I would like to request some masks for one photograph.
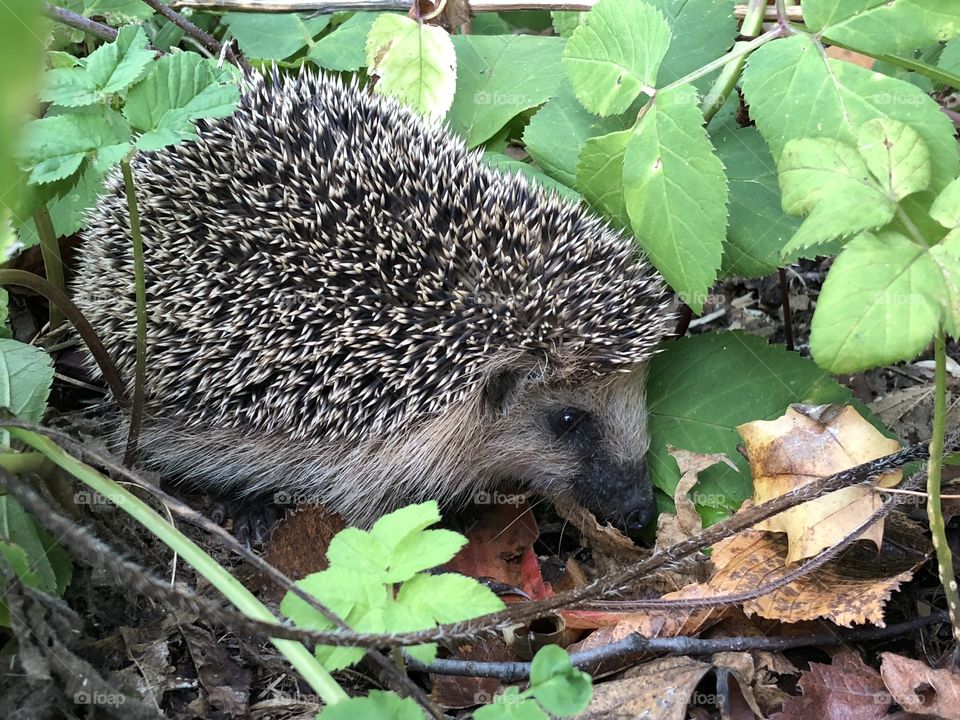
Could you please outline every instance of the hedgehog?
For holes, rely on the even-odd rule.
[[[438,121],[423,118],[392,100],[320,72],[282,76],[275,72],[248,76],[234,116],[198,124],[196,140],[162,150],[140,153],[132,161],[144,243],[148,308],[146,406],[140,444],[142,465],[217,497],[277,497],[319,503],[360,527],[401,505],[432,499],[454,510],[492,488],[514,488],[549,499],[567,496],[617,526],[640,529],[654,516],[655,500],[644,459],[649,443],[645,397],[645,367],[675,319],[664,283],[631,239],[582,207],[517,176],[500,174]],[[132,387],[135,359],[135,289],[128,214],[121,177],[114,175],[90,216],[73,288],[75,301],[100,334],[122,377]]]

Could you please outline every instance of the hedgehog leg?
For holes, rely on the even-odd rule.
[[[232,525],[231,532],[238,541],[246,545],[262,545],[268,540],[273,530],[284,514],[280,506],[270,501],[269,496],[240,497],[223,497],[215,498],[210,518],[219,525],[223,526],[231,521]]]

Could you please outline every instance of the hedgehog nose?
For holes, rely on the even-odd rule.
[[[653,506],[645,505],[633,509],[626,512],[623,519],[624,528],[628,533],[632,533],[641,531],[653,520],[654,510]]]

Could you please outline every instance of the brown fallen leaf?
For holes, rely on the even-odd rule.
[[[690,498],[690,492],[699,480],[699,473],[721,462],[739,473],[739,468],[723,453],[710,454],[697,453],[667,445],[668,452],[676,461],[681,474],[673,498],[676,509],[676,517],[683,534],[679,537],[673,538],[672,542],[682,540],[702,530],[702,518],[696,509],[694,500]],[[660,541],[658,532],[658,546]]]
[[[575,716],[575,720],[634,720],[639,717],[648,720],[684,720],[690,700],[699,682],[713,668],[710,664],[701,662],[688,657],[671,657],[658,659],[636,667],[631,673],[632,677],[595,684],[589,707],[585,711]]]
[[[940,718],[960,718],[960,674],[947,669],[932,669],[922,662],[884,651],[881,655],[882,662],[880,672],[883,681],[896,703],[909,712],[919,715]]]
[[[798,684],[803,695],[791,697],[785,704],[781,712],[772,716],[771,720],[863,720],[879,720],[886,718],[891,704],[891,698],[879,674],[863,663],[858,654],[851,651],[844,651],[834,656],[831,664],[810,663],[810,670],[803,673]]]
[[[503,689],[504,685],[498,679],[476,677],[431,675],[431,698],[445,708],[464,708],[490,703],[495,695]],[[460,646],[453,651],[452,657],[457,659],[490,662],[516,661],[517,657],[513,654],[499,636],[485,637],[481,643]]]
[[[610,524],[601,524],[591,512],[568,497],[560,497],[552,501],[556,512],[579,533],[582,545],[610,557],[612,568],[637,561],[649,555],[651,551],[639,547],[619,529]]]
[[[871,547],[857,544],[820,568],[771,593],[745,602],[742,607],[745,614],[791,622],[824,618],[846,627],[859,623],[869,623],[883,626],[883,610],[893,591],[911,578],[913,573],[926,559],[930,552],[929,544],[918,526],[904,518],[892,517],[888,525],[888,534],[896,551],[876,553]],[[762,586],[784,572],[784,562],[788,549],[784,537],[750,529],[717,543],[714,547],[712,558],[716,571],[707,584],[719,595],[736,594]]]
[[[794,405],[781,417],[772,421],[757,421],[739,426],[737,430],[744,440],[754,481],[754,502],[759,504],[777,497],[799,486],[898,450],[899,442],[885,437],[849,406],[806,406]],[[789,546],[786,562],[791,563],[813,556],[847,536],[879,508],[882,500],[871,488],[862,485],[842,489],[783,512],[757,525],[757,529],[788,534]],[[872,541],[879,548],[883,535],[883,522],[872,525],[860,538]],[[879,478],[879,486],[890,487],[899,484],[902,474],[899,470]]]
[[[250,688],[252,675],[250,671],[240,666],[231,656],[226,647],[218,643],[210,631],[195,625],[183,625],[179,628],[185,640],[197,671],[197,676],[204,690],[210,705],[233,717],[247,717]]]

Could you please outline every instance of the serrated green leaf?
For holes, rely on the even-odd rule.
[[[796,215],[809,215],[801,227],[784,249],[786,253],[884,225],[892,219],[896,210],[896,205],[870,173],[863,159],[853,147],[832,139],[793,139],[784,149],[779,166],[784,211]]]
[[[104,94],[118,93],[132,85],[143,77],[155,56],[154,51],[148,49],[148,39],[142,27],[130,25],[120,29],[116,41],[100,47],[85,59],[85,69],[97,88]]]
[[[38,422],[42,419],[53,378],[53,369],[50,356],[40,348],[24,344],[12,339],[0,339],[0,408],[6,408],[20,419],[32,422]],[[9,434],[5,431],[0,431],[0,446],[5,447],[9,446]]]
[[[930,159],[928,150],[922,138],[909,126],[897,121],[885,118],[878,118],[864,123],[858,134],[858,150],[871,173],[881,184],[889,198],[899,200],[928,188],[930,180]]]
[[[695,500],[703,515],[710,515],[709,507],[729,514],[753,493],[749,467],[736,448],[741,439],[734,428],[747,421],[778,418],[791,403],[827,404],[852,402],[852,392],[835,382],[828,373],[797,354],[767,343],[766,339],[741,332],[725,332],[697,336],[664,343],[662,351],[651,360],[647,388],[651,445],[646,458],[653,484],[672,498],[680,475],[675,459],[667,453],[667,444],[703,453],[725,453],[738,467],[738,472],[721,463],[700,473]]]
[[[122,116],[110,108],[98,107],[87,112],[49,116],[29,123],[24,133],[20,149],[20,158],[24,168],[30,170],[30,182],[40,184],[67,178],[79,169],[85,159],[91,159],[97,167],[102,167],[115,158],[123,156],[130,148],[130,127]]]
[[[52,197],[46,203],[54,229],[58,237],[70,235],[85,227],[88,211],[95,205],[97,198],[104,192],[104,177],[90,163],[85,172],[74,180],[76,181],[61,190],[58,183],[53,183],[43,186],[44,189],[57,188],[58,192],[53,193]],[[19,227],[19,239],[27,248],[39,242],[35,225],[32,218]]]
[[[940,0],[805,0],[803,7],[804,20],[808,29],[868,53],[907,52],[932,45],[960,34],[960,5]]]
[[[430,628],[436,625],[430,614],[421,608],[410,607],[397,602],[390,602],[386,608],[384,614],[385,625],[391,633],[411,632]],[[419,661],[428,664],[436,660],[437,646],[434,642],[421,645],[405,647],[404,652]]]
[[[293,13],[272,13],[237,12],[224,14],[221,21],[229,27],[241,50],[248,57],[266,60],[283,60],[298,52],[312,42],[314,36],[318,34],[329,24],[330,15],[308,17]]]
[[[707,291],[715,281],[720,264],[727,223],[727,186],[722,164],[717,157],[705,131],[696,91],[692,86],[685,85],[657,95],[625,148],[623,168],[624,197],[632,228],[650,258],[674,290],[697,312],[702,308]]]
[[[503,609],[504,604],[491,590],[472,578],[452,573],[436,575],[419,574],[403,584],[397,596],[397,602],[411,611],[417,617],[428,615],[439,623],[456,622],[477,617]]]
[[[943,281],[943,294],[939,297],[942,313],[941,319],[948,334],[954,338],[960,337],[960,230],[954,229],[943,241],[930,249],[931,257],[939,267]]]
[[[473,147],[487,140],[519,113],[542,104],[555,95],[563,79],[563,71],[559,61],[564,46],[560,38],[523,35],[481,36],[471,35],[459,35],[452,38],[457,58],[456,94],[446,119],[452,130],[466,138],[469,146]],[[519,76],[516,69],[520,66],[525,67],[525,72]]]
[[[215,118],[228,116],[233,112],[239,99],[239,90],[230,73],[218,69],[203,57],[193,52],[176,52],[159,59],[148,77],[129,91],[123,112],[132,127],[143,133],[137,144],[141,150],[156,150],[181,140],[195,137],[194,121],[201,118]]]
[[[810,37],[798,35],[766,44],[751,55],[744,73],[742,85],[753,118],[777,161],[789,140],[805,137],[827,137],[855,146],[860,126],[876,118],[888,118],[911,126],[925,142],[931,158],[931,187],[938,192],[957,176],[960,165],[952,124],[933,100],[913,85],[848,63],[823,57],[816,43]],[[816,102],[803,102],[800,97],[816,98]]]
[[[930,209],[930,216],[944,227],[951,228],[960,227],[960,177],[948,185],[935,199]]]
[[[408,535],[397,544],[389,560],[389,569],[386,582],[403,582],[413,577],[415,573],[432,569],[451,560],[467,542],[466,538],[458,533],[442,529],[424,530]]]
[[[514,693],[510,693],[513,688],[508,689],[494,698],[494,703],[479,708],[473,713],[474,720],[550,720],[550,718],[533,699],[521,699]]]
[[[332,567],[321,572],[312,574],[297,582],[297,586],[315,597],[353,629],[360,632],[385,632],[384,613],[388,600],[383,583],[347,568]],[[289,591],[281,601],[280,610],[298,626],[307,629],[328,629],[332,624],[306,602]],[[328,670],[341,669],[359,661],[364,655],[363,648],[318,646],[315,651],[316,656]]]
[[[954,37],[947,42],[942,51],[937,61],[937,66],[946,71],[956,75],[960,75],[960,37]]]
[[[52,50],[47,52],[47,61],[52,69],[58,69],[75,67],[80,64],[80,60],[68,52]]]
[[[450,37],[442,28],[419,23],[406,16],[394,14],[382,14],[374,23],[367,36],[366,49],[367,63],[370,74],[378,76],[375,92],[396,98],[421,114],[442,118],[451,107],[456,89],[456,54]]]
[[[545,190],[554,192],[564,199],[575,202],[579,201],[581,196],[569,187],[559,182],[529,163],[518,160],[502,153],[484,152],[483,157],[484,162],[504,173],[520,174],[533,184],[541,186]]]
[[[673,82],[719,57],[731,48],[737,36],[738,24],[734,14],[734,3],[730,0],[642,0],[663,12],[672,34],[669,47],[657,74],[657,84],[661,87]],[[700,90],[705,90],[700,84],[707,86],[712,75],[695,82]]]
[[[99,102],[98,89],[93,80],[83,67],[72,67],[68,68],[52,69],[44,75],[44,84],[39,93],[40,99],[46,102],[54,103],[63,107],[81,107]]]
[[[441,520],[438,504],[434,501],[428,501],[423,503],[406,506],[381,517],[375,522],[370,531],[371,535],[392,550],[402,541],[411,534],[419,532]]]
[[[660,11],[646,3],[633,0],[600,0],[589,12],[585,21],[572,33],[563,52],[563,64],[577,97],[589,111],[605,116],[624,112],[645,89],[655,87],[658,70],[670,43],[670,27]]]
[[[327,549],[327,557],[331,567],[357,572],[381,583],[387,582],[386,572],[390,559],[390,550],[381,542],[365,531],[355,528],[345,528],[332,539]]]
[[[317,716],[317,720],[358,720],[362,718],[367,718],[381,720],[425,720],[425,715],[416,702],[411,698],[402,698],[391,692],[371,690],[366,697],[356,697],[341,701],[333,705],[326,706]]]
[[[584,21],[588,12],[578,11],[550,11],[551,19],[554,30],[560,37],[568,38]]]
[[[553,714],[566,717],[582,712],[589,704],[592,688],[592,684],[590,676],[574,667],[565,651],[557,645],[549,645],[540,649],[535,656],[531,665],[530,680],[532,694],[543,707]]]
[[[630,223],[624,193],[623,165],[625,151],[634,134],[634,130],[625,130],[587,139],[583,146],[577,166],[577,186],[594,209],[621,227],[629,227]]]
[[[941,274],[932,256],[926,249],[897,233],[887,232],[877,236],[865,232],[850,241],[834,262],[823,285],[811,326],[811,352],[818,365],[835,373],[849,373],[893,362],[912,359],[923,350],[932,339],[940,320],[939,302],[945,291]]]
[[[341,25],[327,35],[319,39],[311,48],[307,57],[318,66],[337,71],[356,71],[366,65],[365,43],[368,33],[381,13],[373,12],[356,12]]]
[[[523,140],[527,151],[547,174],[567,187],[577,188],[577,166],[585,143],[591,138],[626,129],[632,124],[632,120],[623,116],[599,117],[587,111],[576,98],[565,78],[558,87],[556,96],[548,101],[534,114],[523,133]]]
[[[755,127],[710,133],[718,155],[726,170],[730,192],[729,219],[721,272],[725,277],[763,277],[775,271],[781,264],[780,252],[799,227],[801,221],[783,212],[776,166],[768,149]]]

